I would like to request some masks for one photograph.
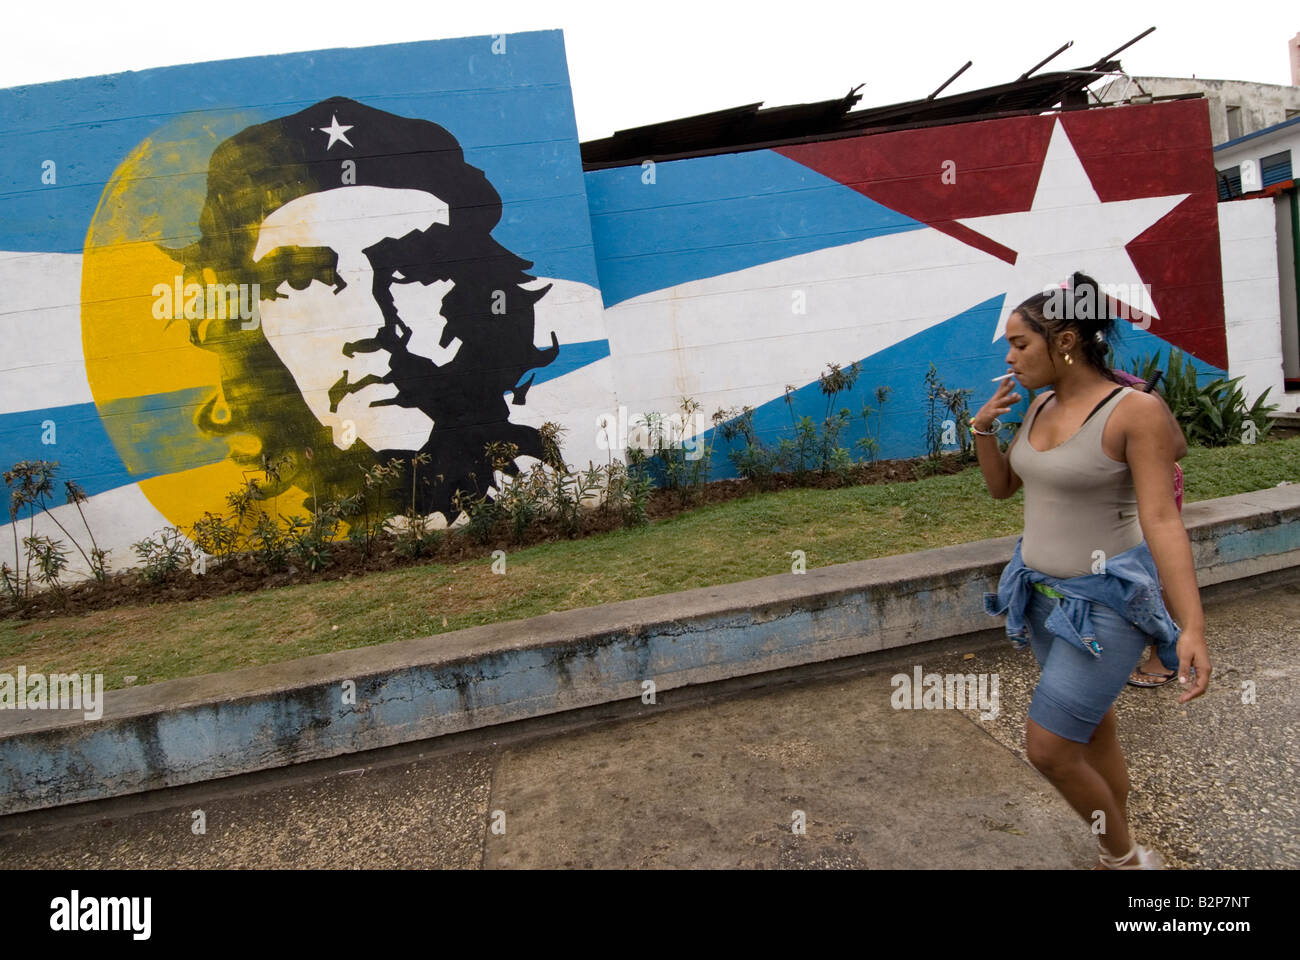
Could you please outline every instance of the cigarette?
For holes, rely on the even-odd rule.
[[[1013,371],[998,377],[992,378],[992,381],[995,382],[1001,381],[1016,376],[1015,372]]]

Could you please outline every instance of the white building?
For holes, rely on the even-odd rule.
[[[1101,101],[1113,103],[1198,93],[1203,94],[1209,103],[1212,145],[1221,144],[1300,116],[1300,87],[1232,80],[1157,77],[1121,76],[1105,85],[1096,95]]]
[[[1121,103],[1200,94],[1207,98],[1215,167],[1218,174],[1220,235],[1229,376],[1244,378],[1241,385],[1249,403],[1268,388],[1267,402],[1277,404],[1279,412],[1300,412],[1300,279],[1300,203],[1294,178],[1295,163],[1300,159],[1300,37],[1299,33],[1287,43],[1292,82],[1290,86],[1218,79],[1122,76],[1106,84],[1096,96],[1105,103]]]
[[[1231,376],[1246,375],[1247,394],[1256,395],[1264,386],[1272,385],[1268,400],[1279,403],[1280,410],[1295,411],[1300,405],[1300,199],[1294,177],[1294,162],[1300,155],[1300,115],[1215,146],[1214,153],[1220,188],[1220,221]],[[1269,270],[1263,253],[1271,237],[1276,270]],[[1260,248],[1249,258],[1253,266],[1237,262],[1251,246]],[[1277,384],[1275,351],[1280,354],[1283,383]]]
[[[1256,192],[1293,179],[1294,158],[1300,157],[1300,114],[1282,122],[1225,142],[1214,147],[1216,169],[1220,179],[1220,200]]]

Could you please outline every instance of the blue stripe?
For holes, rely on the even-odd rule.
[[[287,115],[330,96],[347,96],[380,110],[433,120],[458,137],[469,163],[482,169],[504,199],[502,222],[492,235],[506,247],[533,262],[536,275],[597,284],[576,127],[561,30],[507,34],[505,55],[492,55],[490,36],[250,58],[171,67],[0,90],[0,250],[79,253],[103,187],[120,161],[146,137],[166,137],[168,125],[176,115],[202,113],[214,134],[211,145],[252,123]],[[169,210],[165,206],[156,211],[172,225],[171,237],[193,234],[199,210]],[[56,162],[57,183],[42,185],[42,162]],[[413,91],[393,93],[395,83]]]
[[[59,462],[58,480],[76,480],[90,496],[145,479],[219,462],[229,453],[224,440],[201,433],[194,424],[195,413],[211,396],[212,388],[204,387],[107,402],[100,407],[87,403],[0,415],[0,464],[6,469],[21,460],[49,460]],[[537,370],[534,384],[551,381],[610,355],[609,342],[605,339],[562,344],[555,362]],[[120,455],[109,433],[124,439],[124,451]],[[42,437],[54,439],[54,443],[44,443]]]
[[[536,370],[533,385],[556,379],[610,355],[609,343],[607,339],[579,342],[561,343],[559,354],[551,364]]]
[[[649,172],[641,167],[622,167],[586,173],[592,232],[598,254],[598,271],[606,307],[652,291],[877,236],[923,228],[922,224],[769,149],[660,163],[654,169],[654,183],[642,182]]]
[[[0,415],[0,462],[6,469],[22,459],[59,461],[58,480],[76,480],[90,496],[153,477],[218,462],[226,458],[228,447],[223,439],[202,434],[195,426],[194,415],[213,393],[210,387],[111,401],[99,406],[89,403]],[[109,434],[129,439],[124,460]],[[49,435],[46,424],[53,424],[53,444],[45,444],[41,438]]]
[[[927,397],[926,374],[933,361],[939,381],[950,390],[965,388],[973,390],[967,401],[970,412],[975,413],[998,388],[990,379],[1005,372],[1006,340],[989,343],[989,334],[995,328],[1004,298],[1001,294],[927,330],[865,358],[859,358],[862,370],[854,390],[837,395],[832,413],[846,406],[854,416],[838,442],[858,460],[868,460],[867,454],[854,444],[867,435],[861,413],[864,403],[877,408],[874,393],[878,385],[892,388],[883,406],[883,421],[876,411],[870,415],[870,433],[881,445],[876,459],[908,458],[926,454]],[[1114,341],[1117,365],[1126,368],[1143,355],[1160,355],[1159,368],[1168,369],[1169,343],[1137,327],[1124,323]],[[753,418],[756,432],[765,445],[775,446],[782,437],[794,438],[791,410],[782,397],[757,407]],[[815,380],[791,394],[794,419],[808,415],[820,429],[826,415],[826,399]],[[743,449],[743,439],[729,445],[714,427],[704,435],[710,444],[716,443],[710,467],[710,480],[738,475],[727,456],[729,449]],[[1202,382],[1226,375],[1224,371],[1185,353],[1185,361],[1194,365]],[[1027,391],[1022,387],[1017,389],[1022,399],[1003,419],[1019,422],[1028,408]],[[943,449],[955,452],[959,447],[951,445]],[[846,368],[853,358],[846,358],[843,363]]]
[[[0,463],[7,470],[20,460],[46,460],[58,462],[57,481],[76,480],[90,496],[133,482],[108,436],[94,403],[86,403],[68,406],[0,415]],[[53,427],[53,445],[41,442],[51,423]],[[51,504],[64,503],[64,498],[56,493]],[[0,519],[0,523],[8,522],[7,511]]]

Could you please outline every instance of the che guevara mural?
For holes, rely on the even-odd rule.
[[[519,456],[503,470],[513,474],[538,461],[581,463],[598,456],[592,423],[611,402],[601,312],[562,38],[554,31],[232,61],[32,87],[9,99],[19,133],[3,173],[14,180],[52,168],[48,190],[8,191],[0,268],[38,308],[0,380],[0,451],[6,458],[59,460],[61,476],[83,484],[119,567],[131,561],[129,543],[165,525],[189,525],[206,510],[223,511],[226,495],[269,458],[291,458],[263,489],[285,515],[356,491],[365,469],[397,460],[403,465],[403,505],[454,521],[453,493],[487,494],[500,479],[484,448],[490,443],[514,444]],[[42,135],[36,120],[43,101],[66,132]],[[567,428],[560,443],[546,443],[538,427],[549,420]],[[581,368],[584,390],[563,389],[563,376]]]
[[[208,435],[254,438],[255,442],[232,446],[231,457],[253,469],[262,452],[317,450],[310,463],[317,487],[344,491],[371,462],[408,461],[422,451],[436,469],[414,472],[411,480],[417,512],[454,516],[453,492],[487,494],[495,473],[484,451],[489,442],[513,442],[522,456],[547,459],[538,429],[511,421],[507,395],[522,406],[536,371],[556,361],[560,348],[553,330],[548,349],[534,347],[535,305],[551,287],[529,288],[528,263],[491,237],[501,215],[500,196],[481,170],[467,163],[456,138],[434,122],[394,115],[345,98],[330,98],[291,115],[247,128],[223,142],[212,155],[198,241],[165,252],[184,266],[183,314],[192,344],[218,355],[222,383],[198,411],[197,424]],[[178,299],[164,282],[154,294],[172,306],[155,313],[175,316]],[[307,486],[293,473],[279,482]]]

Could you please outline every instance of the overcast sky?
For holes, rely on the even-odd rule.
[[[834,98],[863,83],[861,108],[925,96],[969,58],[975,63],[945,94],[1012,80],[1067,40],[1075,44],[1043,70],[1087,65],[1153,24],[1159,29],[1120,56],[1126,72],[1139,75],[1184,76],[1290,84],[1286,41],[1300,31],[1300,13],[1294,0],[1254,0],[1241,4],[1197,6],[1185,0],[1097,5],[1091,11],[1077,3],[916,0],[884,3],[813,0],[731,3],[708,0],[517,0],[447,3],[394,0],[221,0],[214,4],[131,0],[126,4],[22,1],[6,4],[0,50],[0,88],[167,65],[316,49],[563,28],[580,140],[607,136],[620,129],[761,100],[770,106]]]

